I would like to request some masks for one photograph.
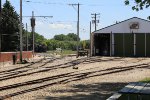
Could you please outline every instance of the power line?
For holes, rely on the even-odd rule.
[[[41,17],[44,18],[53,18],[53,16],[33,16],[37,18],[39,17],[40,19]],[[31,16],[22,16],[25,17],[33,17]]]
[[[67,3],[57,2],[37,2],[28,0],[24,0],[24,2],[31,3],[43,4],[50,5],[69,5]],[[83,4],[86,6],[124,6],[124,4],[112,4],[114,5],[110,4],[105,5],[103,4]]]
[[[24,0],[24,2],[31,3],[43,4],[50,5],[48,4],[53,5],[66,5],[66,4],[59,2],[35,2],[28,0]]]
[[[68,5],[73,7],[73,9],[77,11],[78,13],[78,9],[75,8],[75,6],[78,6],[78,4],[68,4]]]
[[[49,18],[53,18],[53,16],[34,16],[35,19],[36,18],[47,18],[45,19]],[[23,16],[24,18],[28,18],[28,17],[32,18],[33,16]],[[44,20],[40,20],[43,22],[44,22]],[[45,22],[47,22],[46,20]]]

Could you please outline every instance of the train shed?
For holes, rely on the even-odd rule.
[[[117,56],[136,57],[150,57],[150,21],[136,17],[135,17],[128,19],[115,24],[109,26],[98,30],[92,33],[91,36],[91,55],[96,56]]]

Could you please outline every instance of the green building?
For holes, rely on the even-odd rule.
[[[150,21],[143,19],[135,17],[123,21],[109,26],[96,31],[91,34],[91,55],[96,56],[118,56],[135,57],[149,57],[150,55]]]

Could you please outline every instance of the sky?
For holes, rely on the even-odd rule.
[[[82,40],[86,40],[89,39],[90,35],[90,23],[93,19],[91,14],[95,13],[99,13],[100,15],[96,18],[100,20],[97,26],[97,30],[108,26],[116,23],[116,21],[121,21],[134,17],[138,17],[146,20],[149,15],[150,9],[145,9],[141,11],[137,12],[132,10],[132,6],[134,5],[134,0],[129,0],[132,1],[130,5],[126,6],[124,3],[125,0],[22,0],[23,6],[22,5],[23,13],[22,11],[23,16],[31,16],[33,10],[35,16],[53,16],[53,18],[36,18],[36,22],[35,31],[43,36],[48,39],[54,38],[52,37],[59,34],[77,33],[77,6],[71,6],[68,4],[81,4],[80,7],[80,29],[79,36]],[[14,7],[16,11],[20,14],[20,0],[9,0]],[[28,31],[31,31],[30,21],[30,17],[23,17],[23,22],[25,26],[26,22],[28,25]],[[92,31],[94,31],[94,24],[92,24]],[[2,4],[5,3],[6,0],[2,0]]]

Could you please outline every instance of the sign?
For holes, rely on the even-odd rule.
[[[130,23],[130,29],[139,29],[139,23],[137,22],[134,22]]]

